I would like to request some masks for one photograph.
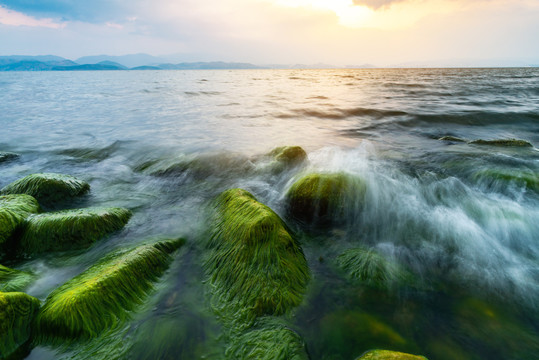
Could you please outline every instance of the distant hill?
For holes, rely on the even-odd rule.
[[[146,54],[141,53],[139,54],[133,54],[118,56],[101,55],[93,56],[87,56],[79,58],[75,60],[78,64],[94,64],[101,63],[106,61],[120,64],[128,68],[150,65],[154,65],[165,62],[165,59]]]
[[[262,67],[248,63],[210,62],[193,62],[191,63],[167,64],[162,64],[158,65],[159,68],[164,69],[178,69],[182,70],[203,69],[261,69]]]

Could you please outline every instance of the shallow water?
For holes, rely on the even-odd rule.
[[[101,241],[85,251],[49,254],[9,265],[37,273],[39,278],[25,290],[43,301],[51,291],[115,249],[142,243],[151,238],[185,236],[188,241],[144,305],[137,309],[130,322],[91,342],[64,347],[36,346],[27,359],[131,358],[136,359],[223,358],[226,345],[219,322],[210,309],[202,262],[206,203],[222,191],[234,187],[244,187],[282,216],[298,234],[313,277],[303,303],[286,321],[305,340],[311,359],[354,359],[370,348],[386,348],[426,355],[430,359],[534,359],[539,349],[539,150],[539,69],[378,69],[370,70],[281,70],[90,72],[0,72],[0,150],[21,153],[19,160],[0,164],[0,188],[31,172],[56,172],[74,175],[91,183],[91,193],[72,206],[124,206],[135,212],[125,229]],[[363,211],[353,212],[341,227],[311,234],[286,217],[283,200],[285,192],[301,174],[313,171],[344,171],[361,176],[368,185]],[[409,270],[414,282],[381,291],[348,280],[336,266],[336,259],[345,249],[366,245]],[[308,165],[279,173],[263,171],[265,160],[259,156],[281,145],[300,145],[309,153]],[[517,138],[529,141],[536,147],[497,147],[437,140],[448,135],[468,140]],[[160,174],[151,171],[153,163],[162,164],[191,163],[189,167]]]

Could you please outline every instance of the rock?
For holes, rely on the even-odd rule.
[[[47,298],[45,303],[37,316],[36,322],[40,338],[47,340],[75,340],[79,338],[90,338],[98,336],[102,331],[112,328],[121,323],[129,317],[128,312],[143,301],[144,297],[152,290],[152,283],[158,279],[167,268],[173,257],[168,255],[184,244],[184,239],[179,239],[140,246],[126,252],[119,252],[107,257],[53,291]]]
[[[532,171],[528,171],[504,169],[485,169],[477,172],[473,175],[474,180],[483,182],[490,186],[498,186],[504,188],[511,183],[522,186],[534,191],[539,192],[539,173]]]
[[[267,155],[273,158],[277,161],[282,163],[288,166],[294,166],[299,164],[307,160],[307,154],[304,149],[299,146],[281,146],[283,147],[278,147],[273,150]]]
[[[122,208],[90,208],[86,209],[68,210],[32,215],[26,219],[19,242],[16,244],[17,252],[27,254],[34,254],[44,252],[85,248],[110,233],[121,229],[127,224],[132,214],[129,210]]]
[[[293,184],[286,194],[286,200],[289,214],[293,217],[301,221],[320,224],[345,222],[347,217],[363,205],[366,190],[366,186],[363,180],[357,177],[343,173],[331,173],[319,174],[315,173],[304,176]]]
[[[451,136],[444,136],[438,139],[439,140],[443,141],[458,142],[466,142],[466,140],[457,137]]]
[[[373,316],[362,312],[345,310],[341,310],[327,315],[320,321],[320,334],[323,342],[321,345],[327,354],[340,354],[334,358],[351,359],[368,349],[379,347],[396,348],[402,348],[408,345],[406,340],[388,324]]]
[[[399,352],[384,350],[373,350],[368,352],[356,360],[428,360],[426,357],[422,356],[408,354]]]
[[[29,175],[10,184],[0,190],[0,194],[25,194],[30,195],[36,198],[40,204],[47,206],[68,200],[74,197],[82,195],[88,192],[90,188],[89,184],[72,176],[68,175],[49,173],[30,174]]]
[[[373,250],[362,248],[353,248],[346,251],[337,257],[337,264],[343,269],[349,278],[359,281],[360,283],[381,289],[389,288],[393,285],[406,283],[410,282],[411,275],[396,263],[385,258]]]
[[[34,275],[29,273],[13,269],[0,265],[0,292],[6,292],[19,291],[23,289],[34,279]]]
[[[8,195],[0,196],[0,254],[2,251],[5,243],[13,237],[15,233],[23,224],[26,218],[32,214],[38,213],[40,209],[39,205],[34,197],[27,195],[22,194],[18,195]]]
[[[220,304],[232,310],[244,313],[248,319],[264,315],[281,315],[300,304],[309,279],[309,272],[306,260],[299,243],[289,232],[283,221],[271,209],[257,201],[253,195],[243,189],[231,189],[218,196],[214,203],[214,214],[211,220],[211,238],[209,242],[210,253],[205,265],[214,294]]]
[[[0,358],[5,359],[11,356],[22,346],[28,341],[31,333],[31,325],[35,315],[39,308],[40,304],[39,300],[26,294],[18,292],[0,292]]]
[[[20,155],[15,153],[9,152],[4,152],[0,151],[0,163],[7,162],[13,160],[14,160],[20,157]]]
[[[270,360],[280,359],[283,360],[308,360],[309,358],[306,352],[304,342],[296,332],[285,326],[276,322],[265,321],[263,324],[249,329],[238,336],[235,336],[232,340],[232,344],[226,349],[226,359],[247,359]]]
[[[533,145],[529,142],[524,140],[514,139],[507,139],[487,140],[479,139],[477,140],[471,141],[470,144],[479,145],[501,146],[506,147],[533,147]]]

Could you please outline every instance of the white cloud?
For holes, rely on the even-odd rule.
[[[35,18],[16,11],[10,10],[0,5],[0,24],[10,26],[42,27],[55,29],[59,29],[65,27],[65,23],[60,23],[56,22],[52,19],[48,18],[40,19]]]

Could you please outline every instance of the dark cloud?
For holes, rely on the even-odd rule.
[[[65,20],[72,20],[90,22],[110,21],[125,16],[126,6],[125,1],[117,0],[93,0],[89,1],[79,0],[1,0],[0,4],[10,9],[26,14],[37,17],[50,17]],[[128,6],[137,1],[127,2]]]
[[[358,5],[367,6],[371,8],[376,9],[391,5],[391,4],[404,1],[406,0],[353,0],[354,5]]]

